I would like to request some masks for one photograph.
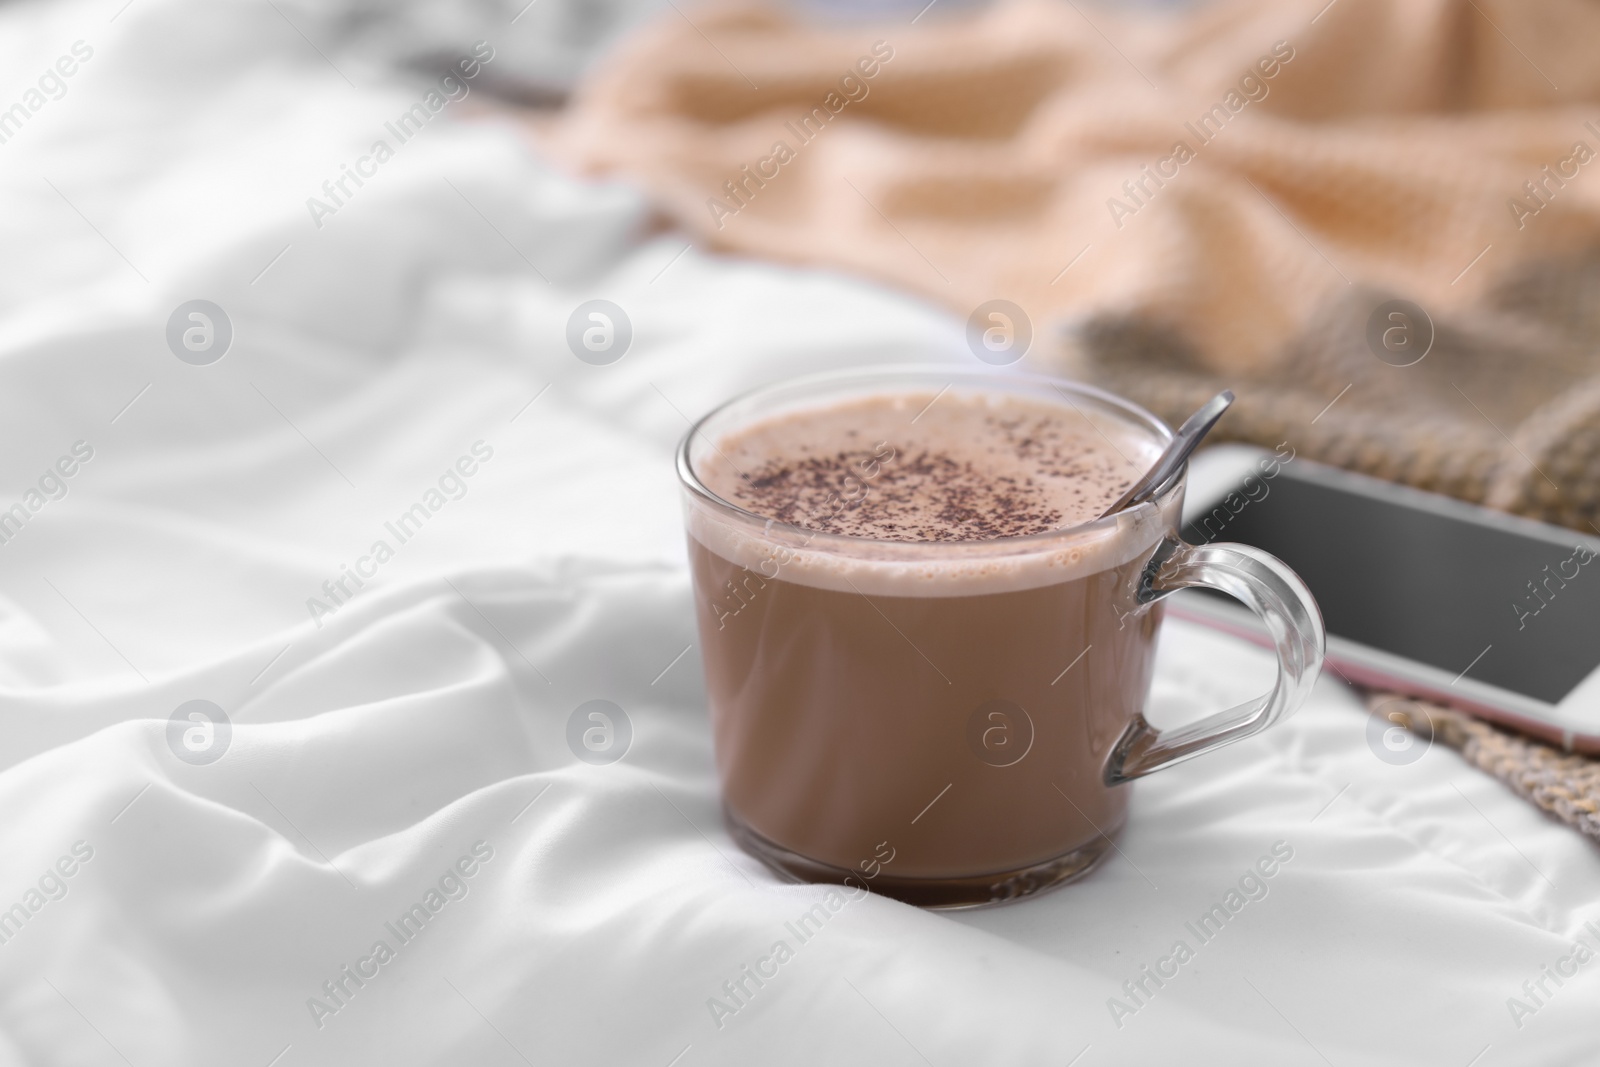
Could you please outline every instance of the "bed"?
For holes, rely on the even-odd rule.
[[[0,7],[5,71],[75,70],[28,108],[29,74],[9,92],[29,113],[0,148],[7,248],[0,346],[0,508],[22,507],[0,542],[0,850],[0,1062],[21,1064],[620,1063],[1201,1063],[1578,1063],[1600,1048],[1590,1017],[1600,937],[1600,865],[1591,846],[1440,746],[1402,767],[1376,757],[1360,698],[1330,677],[1286,726],[1136,784],[1130,822],[1113,856],[1084,881],[1014,906],[933,914],[872,895],[838,912],[758,990],[726,991],[824,891],[782,882],[731,843],[720,817],[670,453],[689,420],[737,390],[800,371],[875,362],[967,360],[962,321],[926,303],[844,275],[708,255],[659,225],[636,191],[564,177],[485,93],[450,100],[381,164],[360,162],[437,78],[386,74],[379,35],[338,37],[360,12],[265,3],[115,2]],[[1268,655],[1239,640],[1172,620],[1163,634],[1153,713],[1174,718],[1254,694],[1271,674]],[[570,712],[592,698],[615,702],[631,721],[631,747],[607,766],[577,761],[565,738]],[[614,301],[633,327],[624,357],[603,366],[577,359],[565,340],[570,315],[590,299]],[[500,63],[522,62],[508,10],[462,9]],[[1277,871],[1236,910],[1225,901],[1264,855]]]

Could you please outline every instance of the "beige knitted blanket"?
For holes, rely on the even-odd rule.
[[[1568,753],[1515,734],[1508,733],[1458,711],[1388,693],[1370,693],[1367,698],[1369,713],[1409,729],[1426,744],[1439,742],[1459,751],[1468,762],[1497,778],[1522,797],[1591,838],[1600,839],[1600,761]]]
[[[1225,382],[1241,396],[1220,432],[1274,446],[1288,437],[1302,454],[1582,528],[1600,520],[1600,362],[1600,5],[1588,0],[1221,0],[1186,15],[1118,15],[1087,3],[1020,0],[941,20],[937,5],[914,23],[825,26],[802,24],[773,5],[678,6],[611,57],[543,136],[556,155],[587,174],[625,174],[710,247],[856,271],[921,293],[966,315],[991,299],[1019,305],[1033,329],[1028,364],[1101,381],[1175,418]],[[1382,304],[1410,300],[1422,315],[1391,321]]]

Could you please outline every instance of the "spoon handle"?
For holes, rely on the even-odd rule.
[[[1205,403],[1184,422],[1156,463],[1113,504],[1102,513],[1102,517],[1132,506],[1151,496],[1164,485],[1183,465],[1235,399],[1232,390],[1224,390]]]

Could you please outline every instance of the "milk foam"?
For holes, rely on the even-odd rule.
[[[744,509],[803,528],[877,540],[963,542],[1037,534],[1089,521],[1105,511],[1153,462],[1158,448],[1148,437],[1130,434],[1125,426],[1095,422],[1076,407],[1001,392],[969,393],[948,391],[861,397],[777,415],[724,435],[698,472],[711,491]]]
[[[1182,494],[1169,494],[1159,511],[1143,507],[1109,522],[1075,527],[1099,514],[1154,462],[1161,446],[1149,434],[1100,411],[1095,419],[1070,407],[1002,393],[956,395],[918,392],[857,399],[775,416],[723,436],[697,466],[697,474],[717,496],[772,521],[728,517],[691,504],[688,531],[704,547],[767,581],[775,578],[830,590],[905,597],[963,596],[1013,591],[1070,581],[1118,566],[1150,551],[1175,519]],[[982,508],[999,496],[1025,505],[1001,516],[970,515],[950,505],[952,484],[955,500]],[[902,473],[929,455],[942,459],[911,470],[960,468],[961,477],[944,481]],[[992,533],[1020,516],[1017,533]],[[856,504],[845,501],[860,486]]]

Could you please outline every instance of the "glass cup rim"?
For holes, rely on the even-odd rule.
[[[1093,385],[1048,375],[1015,373],[1002,370],[954,367],[944,364],[905,363],[873,365],[792,376],[749,389],[720,403],[693,422],[676,449],[676,466],[681,485],[697,500],[730,518],[759,525],[768,536],[775,532],[801,538],[809,548],[826,551],[826,545],[835,544],[842,550],[875,546],[897,553],[948,554],[952,549],[981,547],[1003,552],[1032,550],[1050,546],[1053,542],[1096,534],[1132,520],[1143,521],[1165,506],[1173,494],[1186,480],[1187,464],[1157,492],[1138,505],[1082,523],[1039,533],[964,542],[935,541],[915,542],[825,532],[763,516],[719,496],[703,483],[693,468],[690,452],[697,435],[716,446],[704,432],[706,424],[734,407],[762,397],[808,386],[886,378],[936,376],[977,384],[992,383],[998,386],[1046,386],[1058,392],[1064,390],[1116,411],[1150,432],[1163,449],[1175,434],[1165,421],[1133,402]]]

